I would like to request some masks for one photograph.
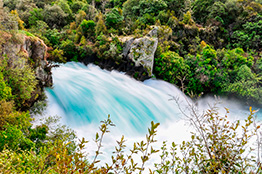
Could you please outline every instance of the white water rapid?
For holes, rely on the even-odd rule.
[[[151,121],[160,123],[156,139],[161,143],[166,139],[170,143],[173,141],[177,143],[186,140],[190,137],[190,128],[186,123],[175,101],[171,100],[171,96],[178,97],[180,106],[185,107],[187,103],[186,100],[190,101],[177,87],[164,81],[151,79],[144,82],[137,81],[121,73],[114,71],[110,72],[93,65],[86,66],[80,63],[76,63],[70,62],[52,70],[53,75],[54,85],[53,89],[46,89],[46,94],[48,98],[48,107],[46,112],[50,115],[58,115],[62,117],[62,122],[74,129],[79,137],[84,137],[92,141],[94,138],[101,120],[105,120],[109,113],[116,127],[110,128],[111,132],[105,136],[103,151],[109,153],[104,153],[100,158],[109,158],[112,151],[112,147],[116,145],[115,140],[120,140],[121,135],[126,135],[129,144],[144,138]],[[244,118],[248,113],[248,107],[244,107],[234,101],[222,100],[221,108],[228,107],[232,113],[232,117],[237,118]],[[210,97],[199,101],[199,106],[203,108],[210,104],[214,103],[214,99]],[[94,154],[96,147],[92,142],[88,147],[90,155]],[[223,109],[220,110],[225,113]]]

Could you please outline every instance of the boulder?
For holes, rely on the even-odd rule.
[[[135,66],[143,66],[147,71],[150,77],[151,76],[152,76],[154,61],[154,55],[157,48],[158,42],[157,34],[158,28],[159,27],[156,27],[150,31],[147,35],[141,38],[132,38],[128,40],[125,42],[125,46],[123,50],[123,56],[127,58],[132,60],[135,64]]]

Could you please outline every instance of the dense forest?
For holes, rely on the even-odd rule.
[[[109,118],[101,123],[100,132],[96,134],[96,140],[98,147],[94,161],[88,161],[84,152],[85,140],[77,142],[75,133],[66,127],[57,124],[57,118],[50,118],[41,125],[34,128],[31,122],[33,113],[40,112],[45,107],[43,87],[52,86],[50,70],[53,66],[52,62],[65,63],[71,61],[96,64],[104,68],[121,70],[135,78],[141,80],[153,77],[167,81],[180,87],[184,93],[193,98],[202,95],[212,94],[243,99],[253,105],[261,106],[262,102],[262,0],[99,0],[0,0],[0,170],[4,173],[138,173],[145,171],[145,164],[153,153],[159,152],[151,148],[158,124],[153,123],[144,142],[135,143],[130,155],[123,154],[125,139],[119,140],[111,164],[103,164],[97,165],[103,138],[113,124]],[[155,165],[155,169],[151,169],[151,173],[238,173],[261,172],[260,159],[259,155],[255,158],[245,155],[250,138],[255,136],[260,137],[258,131],[260,127],[254,120],[254,111],[250,107],[250,114],[242,128],[239,122],[231,122],[212,109],[203,115],[197,115],[194,106],[190,106],[191,110],[191,122],[197,133],[192,133],[192,139],[180,145],[172,144],[170,150],[164,142],[161,152],[161,163]],[[146,54],[153,54],[153,64],[146,61],[137,63]],[[126,50],[137,38],[139,42],[134,49],[139,51]],[[141,154],[141,161],[137,162],[133,160],[132,154]],[[138,47],[147,48],[141,53]],[[258,149],[262,145],[258,139]],[[183,156],[177,154],[178,149]]]

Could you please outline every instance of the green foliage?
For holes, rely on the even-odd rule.
[[[208,16],[209,12],[209,8],[214,4],[215,0],[196,0],[193,4],[193,14],[195,18],[198,21],[196,22],[201,22],[205,23],[206,21],[206,17]]]
[[[227,14],[227,9],[226,5],[222,2],[220,1],[216,1],[212,6],[208,8],[209,13],[208,18],[213,19],[219,19],[219,21],[223,24],[224,24],[224,20],[222,19],[225,19]]]
[[[31,27],[35,26],[37,25],[37,21],[39,20],[43,20],[42,9],[34,8],[31,12],[30,10],[30,14],[31,14],[28,19],[28,22]]]
[[[181,58],[177,53],[170,51],[169,51],[162,53],[160,56],[155,58],[155,69],[156,75],[165,80],[178,85],[187,73],[188,68],[189,68],[186,64],[182,56]]]
[[[96,45],[98,47],[97,54],[98,58],[102,59],[106,58],[104,56],[105,52],[109,50],[110,44],[109,46],[109,42],[106,36],[105,35],[101,33],[97,38]]]
[[[29,65],[25,63],[26,60],[21,58],[19,61],[13,62],[13,63],[12,67],[6,67],[3,71],[3,73],[8,82],[8,86],[11,87],[12,91],[13,98],[17,106],[21,107],[25,105],[26,105],[25,101],[30,99],[31,98],[31,94],[34,92],[37,82],[34,71],[32,69]]]
[[[246,49],[257,49],[261,47],[262,45],[262,20],[261,16],[259,16],[257,21],[253,22],[246,22],[246,23],[242,25],[243,29],[244,30],[238,30],[234,32],[232,36],[233,42],[233,46],[236,47],[240,47]]]
[[[59,0],[57,4],[58,4],[66,15],[66,24],[69,24],[73,19],[73,14],[71,9],[68,3],[68,1],[63,0]]]
[[[49,29],[49,27],[44,21],[38,20],[37,19],[36,24],[37,25],[33,26],[32,27],[30,30],[31,33],[33,33],[39,37],[41,37],[42,40],[47,44],[48,44],[48,42],[44,35],[46,34],[47,29]]]
[[[105,14],[105,20],[106,26],[111,27],[117,29],[118,29],[118,28],[122,23],[124,19],[124,18],[121,14],[120,9],[115,8],[114,7],[111,11]]]
[[[260,171],[259,166],[254,163],[257,157],[246,155],[255,151],[250,146],[250,141],[252,137],[254,137],[260,128],[260,125],[257,125],[254,116],[254,112],[250,106],[250,115],[242,122],[239,120],[232,122],[228,119],[228,109],[226,109],[226,115],[224,116],[219,114],[216,107],[209,109],[203,114],[199,113],[195,107],[191,105],[188,112],[184,113],[189,120],[194,129],[191,133],[191,139],[187,142],[183,141],[179,148],[183,158],[177,157],[176,146],[172,144],[172,148],[176,152],[166,153],[173,156],[172,160],[167,163],[170,168],[179,173],[185,172],[186,173],[208,173],[212,171],[215,173],[245,173],[248,171],[253,171],[255,172]],[[169,156],[167,155],[163,157]]]
[[[110,0],[111,3],[113,3],[113,7],[123,8],[121,7],[123,7],[123,3],[127,0]]]
[[[31,141],[35,143],[36,149],[39,149],[44,146],[44,145],[43,141],[47,139],[47,135],[49,128],[45,125],[40,125],[33,129],[29,128],[28,131],[29,131],[28,136],[28,137]]]
[[[169,19],[172,15],[172,12],[168,11],[167,13],[164,9],[163,11],[160,11],[158,17],[157,15],[157,19],[159,19],[162,25],[163,24],[164,25],[165,23],[166,25]]]
[[[93,19],[97,16],[98,12],[97,9],[92,6],[93,5],[85,4],[82,8],[81,10],[85,12],[86,14],[87,20],[95,20]]]
[[[56,62],[62,63],[66,63],[66,57],[65,59],[63,50],[56,49],[52,51],[51,54],[51,58],[50,59]]]
[[[257,76],[256,74],[252,73],[250,68],[246,65],[241,65],[237,70],[237,74],[235,79],[234,82],[229,85],[224,87],[224,92],[226,92],[230,94],[236,94],[242,98],[246,99],[247,100],[252,100],[256,102],[261,103],[262,101],[261,99],[262,95],[262,88],[261,77]]]
[[[48,39],[49,43],[53,46],[57,46],[60,45],[61,42],[60,41],[62,36],[60,32],[56,29],[48,29],[44,34],[44,36]]]
[[[11,126],[15,126],[19,129],[25,131],[26,131],[29,126],[31,125],[30,121],[32,121],[28,112],[23,112],[15,111],[14,108],[15,110],[14,106],[13,101],[6,102],[5,100],[0,100],[0,131],[5,130],[5,126],[7,125]]]
[[[83,138],[79,143],[77,149],[73,152],[69,150],[70,143],[64,143],[60,140],[55,141],[55,143],[47,149],[41,149],[37,155],[27,151],[19,153],[13,151],[7,150],[0,152],[0,159],[7,162],[0,164],[0,169],[5,172],[8,167],[15,171],[20,171],[21,167],[25,171],[48,171],[51,173],[79,172],[80,173],[141,173],[149,171],[156,173],[208,173],[211,171],[225,173],[243,173],[252,171],[260,173],[261,169],[254,156],[246,154],[254,153],[254,149],[249,148],[251,144],[250,140],[256,136],[260,129],[260,125],[257,124],[254,118],[254,111],[250,107],[250,114],[243,122],[239,121],[230,121],[227,116],[229,112],[226,108],[226,116],[221,116],[215,107],[208,110],[203,114],[199,114],[196,108],[191,104],[184,115],[188,120],[194,129],[191,133],[191,139],[178,145],[172,142],[169,151],[167,142],[163,142],[163,146],[159,150],[154,147],[154,143],[157,141],[155,138],[159,124],[152,122],[145,139],[139,142],[135,142],[129,153],[126,150],[126,146],[124,136],[118,141],[112,156],[112,161],[103,165],[98,158],[102,153],[103,140],[110,131],[110,127],[115,126],[109,116],[107,120],[102,121],[94,140],[97,145],[94,158],[87,162],[84,151],[87,141]],[[160,162],[155,162],[153,167],[148,168],[147,164],[153,154],[156,159],[156,154],[160,155]],[[13,163],[20,167],[14,168]],[[137,160],[139,156],[141,160]]]
[[[246,66],[251,67],[253,63],[254,58],[251,56],[245,56],[244,53],[243,49],[239,48],[238,48],[231,50],[223,51],[220,53],[221,58],[222,66],[230,72],[234,71],[235,70],[241,66],[244,65],[248,65]]]
[[[185,12],[189,10],[191,7],[191,2],[186,0],[165,0],[165,1],[167,5],[168,9],[172,10],[175,14],[173,15],[176,16],[177,18],[181,18]]]
[[[199,56],[199,54],[196,56],[194,61],[195,67],[194,71],[196,71],[197,75],[190,76],[193,78],[197,77],[197,80],[192,81],[190,85],[193,85],[189,87],[193,89],[194,90],[204,89],[206,90],[208,89],[215,93],[220,93],[221,89],[221,85],[224,83],[227,78],[226,74],[218,67],[218,60],[217,55],[215,50],[213,49],[208,45],[203,48],[203,50]],[[196,93],[202,92],[204,91],[199,91]],[[200,85],[201,87],[195,88]]]
[[[12,98],[12,94],[11,91],[12,89],[8,86],[7,85],[5,80],[4,79],[2,72],[0,70],[0,100],[8,100]]]
[[[139,4],[139,0],[127,0],[123,5],[123,15],[126,16],[140,16],[138,4]]]
[[[67,20],[68,14],[67,14],[63,11],[61,7],[56,4],[52,6],[49,5],[45,6],[44,10],[43,11],[43,18],[46,23],[52,28],[56,28],[56,27],[60,28],[67,24]]]
[[[194,22],[191,17],[191,14],[188,10],[187,13],[184,14],[183,21],[181,21],[185,24],[193,25],[194,23]]]
[[[108,58],[112,59],[116,61],[116,63],[120,62],[122,60],[122,56],[121,54],[123,50],[122,44],[117,37],[112,38],[112,41],[110,42],[109,49],[103,53],[104,57],[105,58],[107,59]]]
[[[21,130],[14,126],[7,125],[4,130],[0,132],[0,151],[1,151],[5,148],[7,148],[13,150],[20,150],[18,149],[25,150],[29,150],[33,148],[34,148],[34,144],[31,140],[26,138]]]
[[[16,6],[17,3],[18,5],[18,0],[3,0],[4,6],[6,6],[11,10],[15,10]]]
[[[107,34],[107,29],[105,25],[104,18],[103,20],[103,15],[101,12],[98,16],[98,21],[96,26],[95,29],[96,36],[99,36],[101,34]]]
[[[62,41],[60,48],[62,50],[63,50],[64,55],[67,59],[77,61],[78,55],[77,49],[76,46],[73,41],[69,40],[65,40],[67,41]]]
[[[142,27],[144,24],[152,25],[155,24],[155,18],[153,14],[145,13],[147,14],[145,14],[137,20],[138,24],[139,22]]]
[[[127,0],[123,5],[123,15],[126,16],[137,17],[135,16],[140,17],[146,14],[152,14],[152,16],[156,16],[160,13],[159,12],[167,8],[167,5],[165,1],[163,0],[139,0],[141,1],[135,0]]]
[[[80,25],[82,32],[84,36],[89,36],[89,37],[94,35],[95,33],[95,27],[96,25],[94,21],[90,20],[88,20],[88,21],[84,19],[81,23]]]
[[[78,13],[77,15],[76,13],[76,26],[79,26],[81,22],[85,19],[86,19],[86,15],[88,15],[82,10],[81,9]]]
[[[25,151],[19,152],[8,149],[4,149],[0,154],[0,158],[2,162],[1,161],[0,167],[0,171],[2,171],[4,173],[10,173],[10,171],[18,173],[37,173],[46,171],[45,167],[45,161],[47,158],[48,157],[44,149],[39,155],[34,152],[30,151]],[[51,171],[50,174],[52,171],[51,169]]]
[[[74,1],[71,6],[72,12],[76,14],[77,12],[78,14],[78,11],[82,9],[82,7],[86,4],[84,2],[80,1]]]

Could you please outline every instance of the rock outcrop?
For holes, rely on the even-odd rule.
[[[14,62],[18,61],[24,58],[28,61],[23,61],[25,62],[21,64],[21,68],[23,68],[23,64],[25,64],[29,62],[29,60],[31,61],[31,65],[32,65],[35,71],[36,78],[39,80],[39,84],[41,87],[52,86],[52,78],[51,73],[48,67],[48,63],[46,59],[47,51],[47,47],[42,40],[38,39],[40,38],[26,36],[22,34],[18,34],[17,36],[17,40],[13,40],[10,38],[14,37],[7,33],[3,32],[0,32],[5,35],[5,42],[1,44],[0,49],[0,56],[5,55],[9,58],[8,59],[9,66],[13,66]]]
[[[147,35],[141,38],[132,38],[126,41],[125,42],[125,46],[123,50],[123,55],[124,57],[132,60],[135,64],[135,66],[142,66],[147,69],[149,76],[152,76],[154,61],[154,55],[157,48],[158,42],[157,33],[158,29],[156,26],[154,29],[150,31]]]

